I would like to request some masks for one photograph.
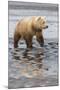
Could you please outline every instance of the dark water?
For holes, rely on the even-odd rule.
[[[49,86],[54,86],[58,85],[58,20],[57,11],[51,12],[53,11],[48,11],[44,10],[46,11],[40,10],[41,11],[36,10],[32,11],[34,10],[26,11],[28,10],[23,11],[21,9],[19,13],[18,9],[17,11],[11,10],[9,12],[9,54],[8,67],[9,65],[8,73],[9,71],[8,80],[8,88],[17,88],[28,87],[32,87]],[[16,24],[16,23],[20,17],[21,19],[22,17],[22,13],[24,16],[28,15],[29,17],[29,14],[34,15],[39,15],[46,16],[47,18],[49,28],[43,32],[44,37],[45,41],[44,47],[40,47],[37,41],[36,42],[36,38],[34,37],[32,42],[33,44],[33,48],[30,50],[26,48],[26,44],[24,40],[20,40],[19,45],[20,46],[16,49],[13,48],[14,43],[13,41],[13,37]]]

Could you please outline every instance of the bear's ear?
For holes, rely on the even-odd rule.
[[[42,19],[46,20],[46,16],[43,16]]]
[[[42,17],[38,17],[37,21],[39,21],[41,18]]]
[[[43,16],[44,19],[46,19],[46,16]]]

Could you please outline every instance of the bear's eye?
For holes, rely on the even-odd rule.
[[[43,21],[43,25],[45,22],[46,21]]]

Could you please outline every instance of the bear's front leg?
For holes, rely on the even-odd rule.
[[[42,30],[41,32],[36,32],[36,38],[42,48],[44,45],[44,39],[42,34]]]

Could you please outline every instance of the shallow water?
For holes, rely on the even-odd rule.
[[[31,87],[48,86],[54,86],[58,85],[58,24],[57,11],[51,12],[53,11],[48,11],[44,10],[46,11],[40,10],[41,11],[36,10],[35,9],[33,13],[33,10],[30,10],[30,12],[32,13],[28,13],[29,12],[28,10],[24,11],[21,11],[20,9],[21,15],[17,9],[17,11],[11,10],[9,12],[9,54],[8,67],[9,65],[8,73],[9,71],[8,80],[8,88],[14,88]],[[20,40],[19,45],[20,46],[16,49],[13,48],[13,36],[15,28],[16,23],[20,17],[21,18],[22,18],[22,14],[24,14],[23,18],[25,16],[26,18],[26,15],[29,16],[29,14],[32,16],[33,15],[40,15],[44,16],[43,15],[47,17],[48,24],[49,28],[43,32],[44,38],[45,40],[44,47],[40,47],[40,46],[36,40],[36,38],[34,37],[32,42],[33,44],[33,48],[29,50],[29,49],[26,48],[26,44],[24,40]]]

